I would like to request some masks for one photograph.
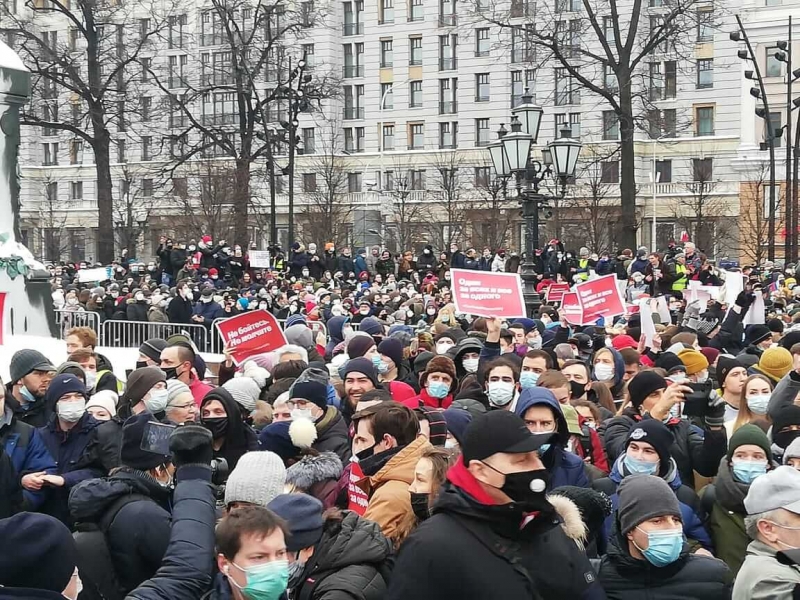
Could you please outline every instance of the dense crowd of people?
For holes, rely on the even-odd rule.
[[[195,336],[177,331],[158,338],[141,329],[136,364],[111,364],[91,323],[64,329],[65,353],[54,362],[34,347],[18,350],[8,364],[9,380],[0,387],[0,541],[0,598],[309,600],[560,599],[788,599],[800,594],[800,290],[793,266],[761,265],[720,273],[690,242],[666,252],[572,253],[554,239],[536,258],[540,292],[555,282],[575,283],[614,273],[628,301],[668,296],[669,320],[654,304],[641,303],[656,331],[646,336],[639,313],[588,326],[574,326],[557,304],[541,304],[529,318],[477,317],[457,312],[451,297],[450,268],[516,272],[520,257],[500,250],[404,253],[396,257],[378,247],[365,250],[295,245],[286,256],[273,248],[270,268],[253,268],[242,248],[205,238],[196,244],[163,239],[155,262],[120,260],[110,281],[82,282],[79,265],[52,265],[53,301],[66,311],[99,313],[99,319],[204,324],[249,310],[268,310],[284,322],[285,345],[235,361],[227,348],[220,364],[206,364]],[[744,279],[733,303],[688,301],[685,292],[692,279],[712,287],[731,283],[722,277]]]

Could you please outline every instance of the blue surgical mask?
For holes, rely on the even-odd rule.
[[[21,385],[20,388],[20,393],[23,397],[25,404],[34,404],[37,400],[35,396],[29,391],[25,385]]]
[[[659,462],[647,462],[636,459],[626,454],[623,462],[628,471],[632,474],[641,474],[656,475],[659,466]]]
[[[751,412],[761,415],[766,415],[771,395],[766,394],[764,395],[754,395],[746,398],[747,405]]]
[[[449,385],[443,382],[434,381],[427,384],[428,393],[431,397],[439,399],[445,398],[449,393],[450,389]]]
[[[735,479],[744,484],[750,484],[758,477],[766,473],[767,469],[767,462],[750,461],[739,459],[733,459],[732,464],[732,471]]]
[[[522,389],[525,389],[535,387],[539,378],[540,374],[530,371],[523,371],[520,375],[520,384]]]
[[[246,575],[246,585],[240,588],[230,576],[227,580],[233,585],[239,588],[243,595],[250,600],[278,600],[286,590],[289,576],[288,560],[278,560],[246,568],[239,567],[233,563],[235,567],[243,571]]]
[[[500,381],[488,382],[487,394],[490,403],[495,406],[506,406],[513,400],[515,389],[515,385],[512,383]]]
[[[679,558],[683,547],[684,541],[682,528],[672,530],[664,530],[647,532],[648,542],[648,547],[645,551],[639,548],[646,560],[656,567],[663,567],[674,562]]]

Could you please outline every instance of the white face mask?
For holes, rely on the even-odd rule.
[[[436,344],[436,353],[440,355],[446,354],[447,352],[454,344],[450,343],[444,343],[440,342]]]
[[[80,420],[86,412],[86,400],[80,400],[78,401],[59,401],[56,407],[58,417],[62,420],[69,423],[74,423]]]
[[[291,414],[292,420],[297,420],[303,418],[313,420],[312,412],[311,409],[302,409],[296,408],[291,410]]]
[[[95,387],[97,380],[97,375],[96,371],[85,371],[85,385],[87,389],[91,389]]]
[[[135,301],[139,302],[144,300],[144,294],[142,293],[136,293],[134,297]]]
[[[595,378],[599,381],[609,381],[613,380],[614,376],[614,367],[603,363],[597,363],[594,367]]]
[[[515,388],[515,383],[498,381],[496,382],[489,382],[487,392],[488,398],[491,404],[495,406],[505,406],[511,402],[514,396]]]
[[[706,370],[698,374],[697,373],[696,382],[699,383],[703,383],[707,381],[708,381],[709,375],[707,370]]]
[[[464,359],[462,362],[463,367],[467,373],[473,373],[477,372],[478,367],[479,363],[479,358],[471,358],[469,359]]]
[[[767,394],[761,395],[753,395],[746,398],[747,405],[751,412],[761,415],[766,414],[771,395]]]

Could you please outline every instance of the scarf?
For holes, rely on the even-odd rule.
[[[721,462],[717,477],[715,484],[716,488],[716,497],[717,501],[725,510],[733,512],[742,516],[747,514],[744,504],[744,500],[749,490],[750,485],[739,482],[734,479],[730,466],[726,458],[723,458]]]

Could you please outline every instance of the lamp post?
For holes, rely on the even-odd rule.
[[[549,201],[563,198],[566,193],[567,180],[574,175],[581,146],[580,142],[570,138],[570,130],[562,130],[562,137],[551,141],[543,151],[541,159],[532,159],[530,150],[537,141],[543,113],[543,109],[533,103],[532,97],[526,88],[521,104],[512,110],[511,131],[507,132],[502,124],[498,134],[498,140],[488,147],[494,170],[499,179],[504,180],[515,176],[517,198],[521,205],[525,226],[525,255],[521,268],[521,276],[524,285],[523,292],[528,314],[532,315],[541,304],[541,299],[536,290],[537,279],[535,257],[539,244],[539,211],[548,206]],[[556,195],[541,193],[540,186],[551,178],[556,185]]]

